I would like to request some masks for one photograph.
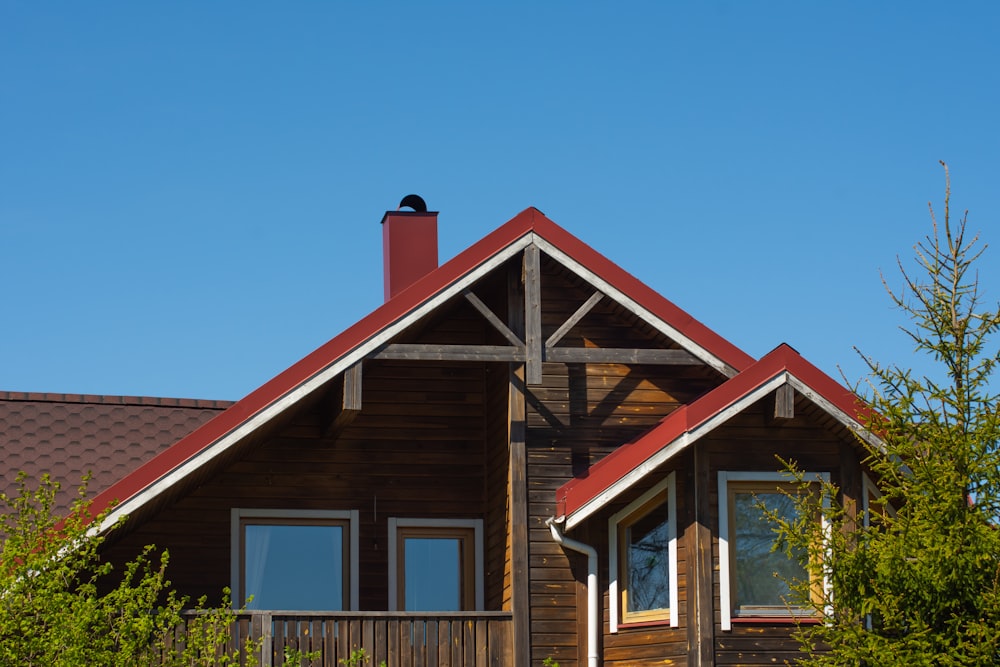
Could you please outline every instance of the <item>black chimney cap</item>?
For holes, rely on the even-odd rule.
[[[412,209],[416,212],[420,212],[422,213],[427,212],[427,205],[423,198],[415,194],[408,194],[400,201],[399,208],[408,207]]]

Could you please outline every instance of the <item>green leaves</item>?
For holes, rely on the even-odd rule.
[[[182,622],[181,611],[188,601],[175,596],[165,575],[170,556],[149,546],[118,574],[99,555],[104,536],[91,533],[85,479],[68,517],[58,518],[52,513],[59,484],[45,475],[34,488],[22,472],[16,479],[16,495],[0,494],[0,665],[75,667],[82,665],[106,665],[112,667],[155,664],[170,665],[231,665],[239,651],[229,648],[229,629],[235,615],[225,599],[220,609],[208,610],[186,624],[185,642],[169,641]]]

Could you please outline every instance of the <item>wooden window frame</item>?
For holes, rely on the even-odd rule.
[[[775,472],[733,471],[719,471],[718,475],[719,547],[720,621],[722,631],[731,631],[734,618],[740,618],[738,611],[733,609],[734,594],[732,588],[736,579],[733,575],[735,560],[731,545],[733,525],[730,520],[732,509],[732,489],[758,489],[762,490],[794,487],[795,480],[785,473]],[[765,609],[755,608],[756,613],[743,619],[778,621],[796,618],[796,613],[783,606],[776,606]],[[826,472],[805,472],[802,479],[811,484],[820,484],[829,482],[830,475]],[[825,580],[817,584],[822,586],[822,590],[828,590],[829,582]],[[824,532],[829,530],[826,520],[821,517]],[[824,507],[828,501],[824,498]]]
[[[619,627],[632,623],[669,622],[671,627],[679,627],[678,598],[676,496],[676,472],[670,472],[667,477],[648,490],[627,506],[610,517],[608,522],[609,584],[609,630],[613,633],[618,632]],[[669,608],[639,612],[627,613],[628,575],[624,570],[627,566],[625,538],[627,534],[626,528],[646,516],[665,501],[667,507],[668,535]]]
[[[388,525],[389,560],[388,566],[389,611],[400,611],[404,605],[405,589],[405,561],[404,546],[406,537],[445,538],[456,538],[461,540],[462,595],[463,611],[482,611],[484,607],[484,572],[483,519],[429,519],[390,517]]]
[[[342,605],[345,611],[357,611],[359,607],[359,543],[358,532],[359,510],[293,510],[277,509],[231,508],[231,581],[232,601],[234,608],[238,608],[244,603],[245,559],[245,525],[297,525],[312,526],[339,525],[344,527],[343,556],[344,599]]]

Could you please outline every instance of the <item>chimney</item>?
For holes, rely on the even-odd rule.
[[[437,237],[437,212],[428,212],[426,204],[420,196],[412,194],[404,197],[396,211],[387,211],[382,219],[384,278],[384,297],[387,302],[392,298],[438,266]],[[404,212],[403,207],[412,209]]]

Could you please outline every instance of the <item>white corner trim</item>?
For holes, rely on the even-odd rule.
[[[485,606],[484,581],[483,519],[430,519],[389,517],[388,522],[388,546],[389,550],[388,583],[389,590],[388,601],[389,611],[399,611],[398,588],[398,555],[399,551],[398,536],[398,529],[407,527],[424,528],[472,528],[474,533],[475,601],[475,611],[483,611]]]
[[[327,519],[348,521],[349,553],[350,563],[348,564],[350,584],[349,599],[350,611],[357,611],[359,607],[359,571],[360,567],[359,554],[359,510],[306,510],[245,508],[233,507],[231,513],[230,557],[231,565],[230,577],[233,608],[237,609],[242,606],[244,594],[240,573],[240,557],[243,547],[240,523],[242,518],[261,519],[315,519],[319,521]]]
[[[618,524],[666,489],[667,495],[668,531],[669,604],[669,621],[671,627],[679,627],[678,581],[677,562],[676,472],[671,472],[666,478],[648,490],[627,506],[610,517],[608,521],[609,587],[609,629],[611,633],[618,633],[619,620],[624,610],[619,610],[620,594],[618,579],[619,573]]]
[[[789,473],[781,472],[747,471],[718,471],[718,502],[719,524],[718,540],[719,548],[720,618],[722,631],[732,631],[732,608],[730,570],[731,559],[729,535],[728,482],[767,482],[788,483],[796,481]],[[804,472],[803,481],[825,483],[830,481],[830,474],[826,472]],[[825,517],[822,519],[824,532],[829,529]],[[824,506],[828,500],[824,497]],[[824,582],[825,588],[829,582]]]

